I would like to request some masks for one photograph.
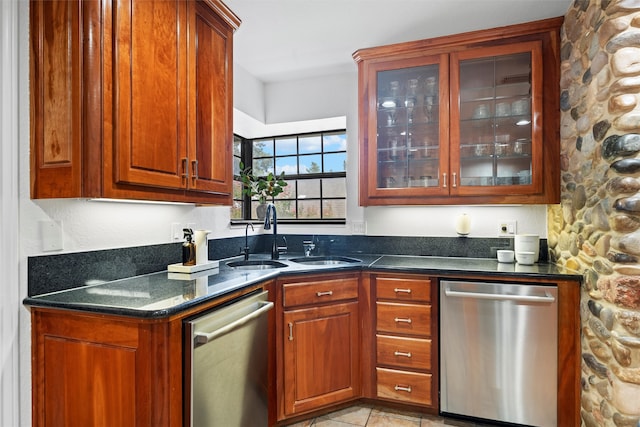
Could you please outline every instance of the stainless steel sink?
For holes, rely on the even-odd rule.
[[[258,270],[271,269],[284,268],[288,265],[278,261],[270,260],[241,260],[239,261],[233,261],[226,263],[226,265],[235,269],[252,270]]]
[[[362,262],[361,260],[354,258],[339,256],[313,256],[309,257],[303,257],[290,259],[290,261],[301,264],[310,265],[341,265],[358,263]]]

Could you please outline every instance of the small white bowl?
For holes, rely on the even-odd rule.
[[[497,258],[498,262],[503,263],[513,263],[514,261],[514,251],[512,250],[497,250]]]
[[[535,252],[517,252],[515,256],[516,260],[518,264],[527,265],[533,265],[535,260]]]

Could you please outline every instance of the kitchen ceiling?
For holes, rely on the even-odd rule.
[[[225,0],[226,4],[240,17],[242,23],[234,37],[234,61],[253,76],[266,83],[294,80],[356,71],[356,66],[351,55],[358,49],[520,23],[564,15],[574,0]]]

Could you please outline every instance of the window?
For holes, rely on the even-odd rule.
[[[283,192],[275,198],[279,221],[306,222],[333,222],[344,223],[346,218],[346,130],[261,138],[249,140],[234,136],[234,201],[231,218],[256,220],[257,199],[249,200],[247,196],[242,196],[242,188],[238,179],[240,161],[253,168],[254,174],[264,176],[271,172],[277,175],[284,171],[287,184]]]

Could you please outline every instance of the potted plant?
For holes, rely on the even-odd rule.
[[[252,200],[256,195],[260,204],[256,209],[257,214],[259,219],[263,219],[266,208],[267,199],[273,201],[275,197],[284,191],[284,187],[288,185],[284,178],[284,171],[280,174],[276,176],[273,172],[269,172],[266,176],[256,176],[251,167],[247,167],[240,161],[240,180],[243,187],[242,194],[249,196]]]

